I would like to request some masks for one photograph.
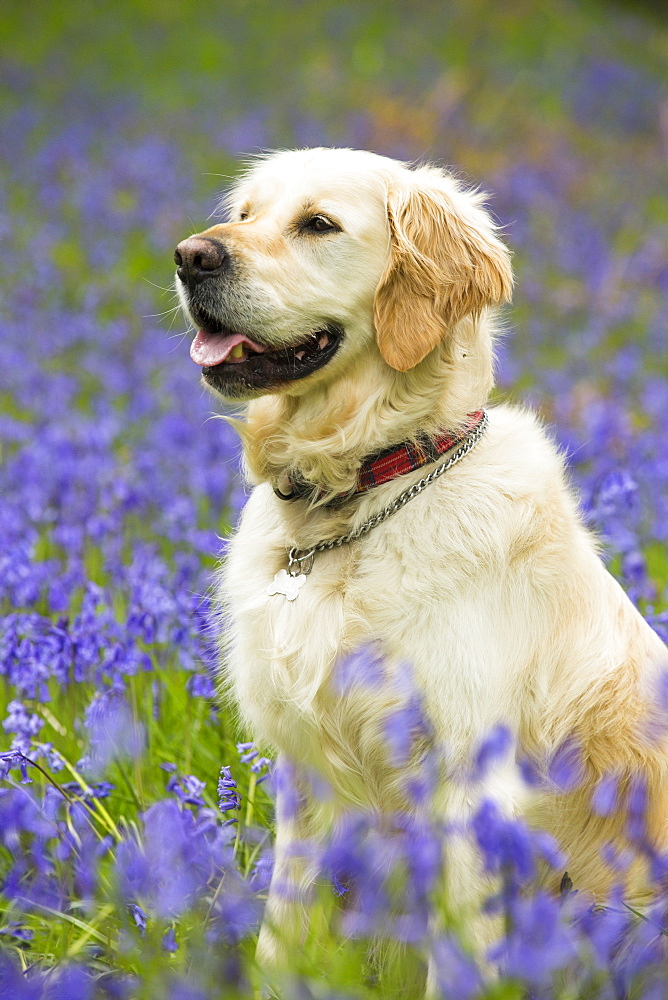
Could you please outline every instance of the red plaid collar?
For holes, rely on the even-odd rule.
[[[376,453],[364,460],[358,472],[357,485],[353,491],[335,496],[329,503],[338,503],[418,469],[437,460],[443,455],[464,442],[479,427],[484,417],[485,411],[481,409],[467,415],[464,424],[457,431],[449,430],[434,438],[424,435]],[[312,497],[314,488],[312,484],[300,479],[287,481],[292,491],[286,493],[274,487],[274,492],[280,499],[287,500],[303,499]]]

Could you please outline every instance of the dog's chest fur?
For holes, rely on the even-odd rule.
[[[408,698],[405,666],[409,667],[434,736],[462,753],[500,719],[518,728],[527,673],[535,664],[535,635],[549,631],[539,563],[547,580],[555,557],[540,514],[540,494],[550,493],[553,511],[556,493],[563,493],[564,523],[555,525],[556,533],[580,532],[556,454],[529,417],[503,408],[494,412],[488,438],[456,468],[369,535],[333,551],[318,554],[312,572],[295,601],[266,593],[276,571],[286,566],[286,550],[295,543],[302,547],[314,544],[328,517],[278,500],[266,484],[253,491],[233,541],[221,582],[221,596],[229,614],[227,672],[239,706],[255,734],[303,763],[331,772],[341,757],[366,761],[358,768],[371,778],[371,761],[388,759],[383,723]],[[344,656],[366,642],[374,642],[388,664],[386,680],[342,693],[337,666]],[[371,492],[359,517],[373,514],[416,479],[418,474]],[[526,470],[515,471],[518,432],[526,436],[525,460],[535,449],[537,460],[530,472],[531,502],[525,501]],[[514,436],[508,435],[508,422],[516,424]],[[539,537],[544,553],[533,551]]]

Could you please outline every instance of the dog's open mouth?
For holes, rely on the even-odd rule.
[[[202,367],[203,377],[212,387],[225,395],[240,395],[247,391],[271,391],[283,383],[304,378],[325,365],[333,357],[341,343],[343,331],[339,324],[329,323],[293,345],[276,348],[255,340],[222,324],[207,312],[200,310],[194,315],[199,328],[190,350],[192,360]]]

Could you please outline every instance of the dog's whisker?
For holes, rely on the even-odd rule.
[[[153,319],[176,315],[180,312],[180,307],[178,304],[163,310],[155,313],[149,314],[143,314],[141,318],[148,319]]]
[[[142,280],[146,283],[159,290],[171,294],[175,294],[173,285],[169,286],[163,286],[146,277],[147,276],[142,276]]]

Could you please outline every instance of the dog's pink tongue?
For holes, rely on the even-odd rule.
[[[267,348],[254,342],[244,335],[239,333],[219,334],[210,333],[199,329],[190,347],[190,356],[195,363],[201,366],[215,366],[226,361],[233,350],[239,344],[245,345],[257,353],[263,353]],[[244,356],[231,359],[229,361],[244,361]]]

